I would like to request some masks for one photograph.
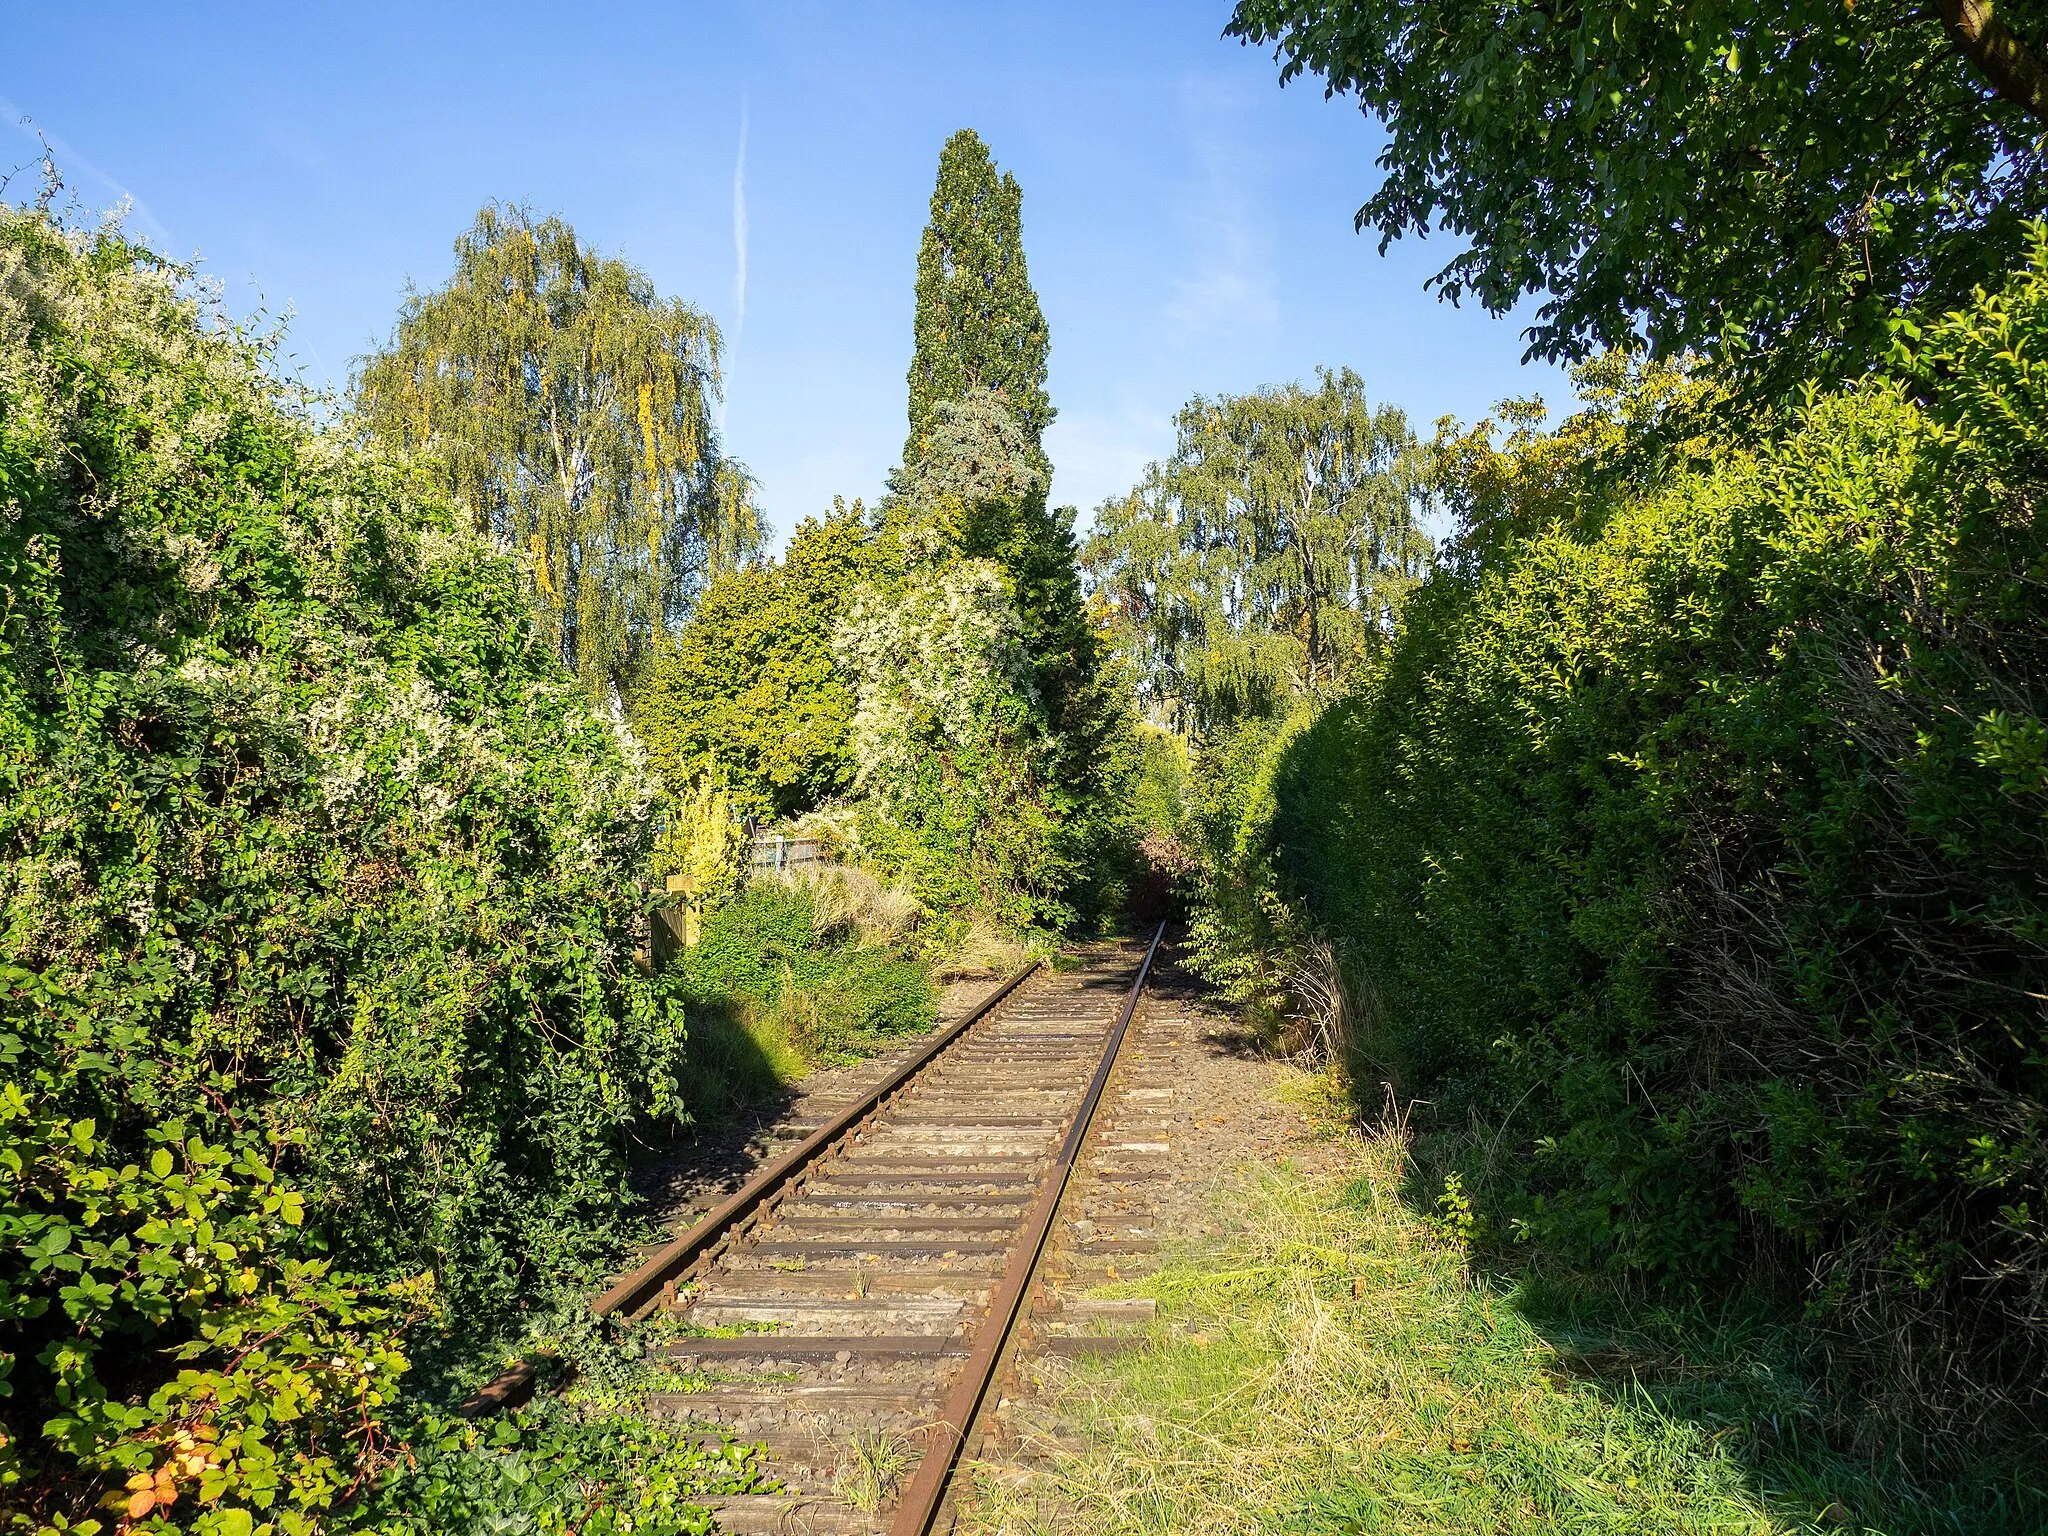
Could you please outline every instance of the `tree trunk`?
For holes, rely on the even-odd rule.
[[[2039,124],[2048,125],[2048,69],[1994,12],[1993,0],[1938,0],[1939,15],[1953,45],[1974,65],[1999,96],[2024,108]]]

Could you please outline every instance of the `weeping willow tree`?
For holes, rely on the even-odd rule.
[[[1109,610],[1148,711],[1187,737],[1203,740],[1246,718],[1275,714],[1294,699],[1332,693],[1390,628],[1395,606],[1426,569],[1430,545],[1416,518],[1426,487],[1425,460],[1401,410],[1369,404],[1358,375],[1321,369],[1314,391],[1295,384],[1244,395],[1194,399],[1177,415],[1177,451],[1128,495],[1099,507],[1082,562],[1092,591]]]
[[[556,216],[538,220],[526,209],[491,204],[455,244],[456,270],[445,286],[428,294],[410,290],[392,341],[366,360],[356,382],[356,402],[370,435],[416,453],[480,527],[525,555],[535,606],[565,661],[598,696],[631,689],[655,640],[681,626],[707,580],[756,552],[762,538],[749,475],[721,452],[710,408],[720,395],[720,338],[713,320],[680,300],[661,298],[646,275],[579,242],[572,228]]]

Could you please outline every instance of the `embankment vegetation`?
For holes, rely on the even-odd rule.
[[[1431,1158],[1460,1172],[1503,1235],[1587,1267],[1658,1283],[1718,1284],[1746,1276],[1795,1295],[1870,1345],[1869,1383],[1904,1430],[1912,1407],[1970,1416],[2000,1400],[2037,1415],[2044,1360],[2040,1009],[2044,970],[2043,546],[2032,507],[2042,421],[2027,392],[1982,388],[2048,342],[2048,274],[2038,265],[1969,311],[1927,329],[1909,377],[1813,397],[1760,447],[1715,439],[1707,466],[1579,497],[1572,514],[1520,531],[1513,505],[1466,521],[1469,538],[1413,601],[1371,682],[1288,730],[1262,763],[1264,870],[1288,915],[1338,945],[1362,1070],[1431,1104]]]
[[[0,935],[0,1236],[0,1502],[7,1530],[305,1536],[316,1531],[702,1531],[704,1497],[761,1485],[752,1457],[649,1419],[636,1406],[646,1349],[604,1336],[582,1304],[651,1231],[627,1190],[628,1164],[746,1096],[932,1025],[938,960],[963,941],[1012,959],[997,930],[1105,920],[1123,889],[1129,714],[1079,599],[1069,510],[1046,507],[1044,325],[1023,269],[1018,190],[970,132],[946,145],[922,274],[912,441],[886,500],[805,524],[782,561],[762,560],[750,481],[716,441],[720,341],[710,321],[553,219],[494,205],[459,242],[449,283],[409,297],[390,344],[365,361],[347,402],[279,382],[269,337],[236,327],[194,277],[123,234],[28,207],[0,207]],[[479,1428],[446,1407],[512,1354],[538,1345],[584,1389]],[[746,883],[746,815],[809,818],[844,868]],[[679,873],[702,928],[697,944],[657,973],[647,924]]]
[[[1438,281],[1498,307],[1545,288],[1531,350],[1576,362],[1580,409],[1551,431],[1536,401],[1419,444],[1400,427],[1375,462],[1348,414],[1316,414],[1304,389],[1189,404],[1176,454],[1127,499],[1104,505],[1083,561],[1153,718],[1181,747],[1152,759],[1201,966],[1291,1048],[1330,1051],[1366,1113],[1410,1116],[1414,1198],[1468,1216],[1474,1267],[1580,1297],[1782,1325],[1830,1449],[1901,1480],[2019,1473],[1999,1519],[2039,1519],[2048,1368],[2048,1034],[2048,776],[2040,360],[2048,345],[2048,240],[2038,223],[2039,154],[2038,115],[1930,20],[1865,20],[1701,12],[1661,41],[1549,24],[1531,9],[1509,31],[1449,2],[1429,14],[1246,2],[1233,27],[1390,121],[1389,178],[1359,216],[1391,239],[1435,217],[1472,238]],[[1814,185],[1853,136],[1833,98],[1785,95],[1842,64],[1849,32],[1898,27],[1859,67],[1927,75],[1940,145],[1891,138],[1883,217],[1868,227]],[[1731,136],[1811,131],[1826,148],[1699,191],[1660,156],[1627,155],[1669,128],[1684,160]],[[1530,129],[1560,79],[1575,83],[1574,110]],[[1784,22],[1813,49],[1784,55],[1756,29]],[[1939,1495],[1893,1519],[1940,1526]],[[1651,214],[1677,198],[1709,231]],[[1234,425],[1279,413],[1254,449]],[[1717,240],[1742,238],[1743,260],[1707,259]],[[1944,198],[1966,168],[1983,200]]]
[[[888,888],[857,868],[840,867],[793,878],[757,879],[706,917],[699,941],[676,960],[691,1024],[689,1077],[698,1114],[713,1114],[764,1096],[818,1067],[843,1065],[930,1027],[936,1020],[937,992],[930,955],[918,944],[919,907],[906,893]]]
[[[1997,1470],[1963,1482],[1906,1477],[1843,1446],[1837,1406],[1826,1389],[1826,1338],[1797,1318],[1654,1304],[1587,1306],[1585,1296],[1527,1279],[1510,1286],[1472,1275],[1469,1210],[1418,1210],[1411,1194],[1412,1150],[1396,1122],[1294,1161],[1241,1168],[1215,1192],[1216,1236],[1182,1247],[1152,1276],[1104,1285],[1096,1294],[1154,1299],[1159,1317],[1144,1348],[1066,1366],[1053,1399],[1062,1431],[1080,1443],[1030,1488],[986,1476],[964,1529],[1012,1536],[1078,1530],[1107,1535],[1329,1531],[1371,1536],[1574,1533],[1655,1536],[1727,1531],[1759,1536],[1838,1530],[1986,1535],[2037,1528],[2039,1507]]]
[[[12,1530],[471,1530],[527,1469],[563,1493],[540,1528],[702,1530],[689,1495],[749,1483],[751,1468],[664,1436],[537,1412],[481,1434],[404,1395],[409,1353],[460,1319],[486,1333],[558,1291],[600,1280],[636,1227],[620,1195],[630,1132],[687,1114],[680,1000],[632,965],[655,785],[535,622],[515,566],[409,471],[313,424],[307,402],[271,376],[263,347],[195,299],[186,274],[120,235],[0,209],[0,554],[8,584],[0,621],[0,1047],[9,1066],[0,1106],[0,1352],[6,1407],[0,1490]]]
[[[2038,474],[2048,421],[2031,375],[2048,346],[2048,249],[1968,310],[1928,325],[1893,373],[1810,395],[1762,437],[1715,429],[1713,386],[1683,372],[1607,359],[1580,374],[1587,407],[1553,433],[1445,430],[1434,445],[1432,483],[1458,530],[1339,686],[1219,718],[1193,740],[1171,832],[1188,862],[1197,961],[1288,1045],[1335,1054],[1366,1114],[1412,1114],[1415,1199],[1469,1213],[1475,1265],[1557,1291],[1721,1319],[1691,1336],[1702,1352],[1738,1312],[1795,1355],[1821,1445],[1909,1479],[2038,1462],[2043,1372],[2044,1065],[2040,998],[2048,989],[2043,575]],[[1154,677],[1190,699],[1228,644]],[[2038,1483],[2024,1481],[2006,1513],[2040,1509]],[[1099,546],[1106,587],[1130,567]]]

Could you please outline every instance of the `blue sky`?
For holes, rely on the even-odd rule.
[[[1457,249],[1444,237],[1398,243],[1384,258],[1350,220],[1377,180],[1378,128],[1347,102],[1326,102],[1316,81],[1281,89],[1270,57],[1221,39],[1225,3],[681,4],[133,4],[0,2],[0,171],[37,152],[23,115],[39,124],[85,203],[133,199],[133,227],[222,280],[236,309],[292,310],[289,348],[309,378],[341,385],[355,358],[388,334],[406,281],[435,286],[451,268],[450,244],[485,199],[521,200],[567,217],[582,235],[717,317],[727,336],[727,446],[752,468],[776,533],[840,496],[874,498],[901,446],[916,251],[940,144],[956,127],[975,127],[1023,185],[1026,254],[1052,333],[1054,497],[1088,511],[1172,448],[1172,412],[1193,393],[1240,392],[1347,364],[1426,432],[1437,415],[1478,416],[1507,394],[1571,398],[1556,369],[1520,365],[1522,322],[1436,302],[1422,282]]]

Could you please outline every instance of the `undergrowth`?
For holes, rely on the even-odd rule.
[[[1160,1314],[1149,1346],[1103,1362],[1075,1365],[1056,1395],[1060,1415],[1088,1447],[1060,1458],[1050,1479],[1025,1495],[986,1481],[975,1529],[1018,1536],[1028,1532],[1755,1532],[1853,1531],[1974,1536],[2042,1529],[2048,1502],[2036,1481],[1988,1471],[1938,1483],[1837,1453],[1809,1384],[1812,1331],[1781,1322],[1579,1302],[1473,1277],[1454,1200],[1425,1215],[1401,1198],[1411,1168],[1403,1138],[1389,1133],[1355,1141],[1335,1172],[1312,1173],[1290,1164],[1247,1172],[1217,1202],[1229,1233],[1143,1280],[1106,1287],[1100,1294],[1155,1297]]]
[[[690,1056],[700,1112],[713,1114],[787,1084],[816,1067],[842,1064],[882,1050],[906,1035],[929,1029],[935,1021],[937,996],[928,967],[900,943],[867,943],[862,929],[850,922],[837,922],[818,891],[802,883],[757,881],[705,918],[700,941],[681,958],[681,990],[691,1019]]]
[[[498,1536],[509,1531],[541,1536],[700,1536],[715,1529],[711,1513],[695,1501],[774,1486],[760,1469],[758,1447],[728,1444],[700,1445],[696,1433],[626,1413],[574,1409],[544,1398],[529,1408],[481,1422],[433,1419],[413,1431],[406,1450],[406,1466],[368,1515],[380,1532],[444,1536]]]

